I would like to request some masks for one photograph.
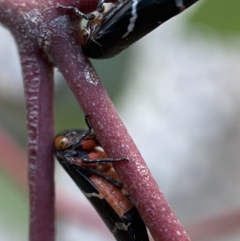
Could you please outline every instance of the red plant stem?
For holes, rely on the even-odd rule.
[[[34,241],[49,240],[54,240],[54,186],[53,173],[54,171],[52,149],[53,131],[53,83],[52,68],[40,54],[32,53],[27,53],[20,48],[20,54],[24,79],[25,90],[27,111],[28,131],[28,144],[29,174],[30,196],[30,240]]]
[[[39,48],[45,33],[39,34],[39,26],[42,22],[42,15],[35,9],[40,9],[44,6],[44,2],[36,2],[32,1],[27,3],[23,1],[1,1],[0,8],[0,21],[8,27],[16,40],[20,57],[24,82],[25,93],[27,114],[28,142],[29,177],[30,195],[30,229],[29,233],[31,241],[54,241],[54,186],[53,173],[54,169],[53,162],[52,146],[53,136],[53,67],[43,55],[43,51]]]
[[[29,52],[27,56],[20,51],[23,72],[25,85],[26,104],[27,108],[28,132],[28,144],[29,172],[30,198],[31,205],[30,214],[30,221],[31,225],[30,234],[30,240],[40,241],[43,240],[54,240],[54,174],[54,170],[52,150],[53,130],[53,75],[52,68],[41,55],[33,54],[32,56]],[[32,65],[30,70],[28,65]]]
[[[18,14],[16,6],[11,8],[11,13],[17,22],[15,28],[11,30],[17,42],[20,56],[24,81],[27,113],[28,141],[29,176],[30,194],[30,231],[29,233],[31,241],[54,240],[54,201],[53,162],[52,151],[53,129],[53,77],[52,66],[45,60],[38,49],[32,35],[27,30],[26,25],[30,28],[29,23]],[[9,24],[11,29],[13,22]],[[31,29],[32,34],[35,32]],[[34,29],[34,24],[32,24]]]
[[[118,158],[121,157],[128,157],[130,161],[126,164],[114,165],[131,197],[136,203],[138,209],[149,229],[155,241],[160,240],[168,241],[177,240],[190,240],[186,233],[173,213],[173,212],[150,173],[140,154],[119,117],[105,90],[87,59],[85,59],[82,53],[81,48],[78,43],[78,38],[77,34],[78,24],[72,21],[70,22],[68,16],[60,16],[56,25],[56,34],[52,34],[52,44],[51,54],[54,62],[67,80],[69,85],[78,101],[84,112],[90,114],[92,126],[104,149],[109,156]]]

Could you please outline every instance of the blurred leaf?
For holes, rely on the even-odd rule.
[[[86,125],[84,120],[84,116],[73,94],[70,90],[66,82],[67,81],[62,81],[61,85],[56,94],[55,109],[55,127],[56,133],[65,129],[77,129],[81,128],[86,129]],[[116,101],[121,94],[124,89],[124,83],[125,85],[124,76],[125,69],[127,62],[128,51],[124,51],[124,52],[120,54],[113,58],[104,60],[92,60],[93,65],[97,72],[110,97],[117,106]]]
[[[200,26],[204,27],[209,28],[213,31],[215,31],[222,36],[240,34],[240,0],[204,0],[198,8],[196,13],[192,17],[192,21]]]
[[[28,206],[28,202],[26,194],[20,191],[7,176],[1,169],[0,171],[0,182],[1,198],[0,196],[1,215],[2,219],[0,219],[1,225],[6,231],[6,233],[12,234],[14,239],[23,240],[27,240],[28,234],[29,213]]]
[[[117,99],[120,95],[121,97],[121,92],[123,91],[125,82],[124,79],[125,68],[127,63],[128,55],[128,50],[124,50],[123,52],[116,56],[112,58],[104,60],[92,60],[92,62],[101,80],[110,96],[113,101]]]
[[[3,128],[8,132],[10,136],[14,137],[17,142],[23,147],[26,148],[27,146],[27,139],[26,120],[26,112],[25,107],[23,103],[19,104],[21,102],[20,101],[16,103],[16,106],[14,102],[9,102],[5,99],[1,99],[0,97],[0,108],[1,112],[0,123],[2,127]]]

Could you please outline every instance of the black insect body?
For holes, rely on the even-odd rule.
[[[91,58],[101,59],[113,57],[128,47],[172,17],[178,14],[198,0],[120,0],[115,3],[105,3],[104,0],[100,0],[98,4],[97,10],[88,14],[81,13],[76,7],[58,5],[58,8],[62,8],[71,10],[79,16],[88,20],[86,28],[82,30],[82,40],[81,40],[84,53]]]
[[[91,132],[91,128],[87,122],[89,128],[87,131],[77,130],[68,131],[60,134],[55,137],[55,155],[60,163],[91,203],[94,207],[110,230],[118,241],[147,241],[149,240],[145,225],[140,216],[136,208],[129,198],[127,193],[122,187],[120,180],[111,163],[113,162],[126,161],[126,158],[116,159],[108,158],[102,149],[95,135]]]

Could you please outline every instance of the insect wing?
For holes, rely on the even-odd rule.
[[[124,215],[123,220],[126,225],[129,223],[128,229],[129,231],[132,235],[135,241],[149,241],[149,238],[147,232],[146,227],[135,206],[133,206],[133,208],[126,213]],[[129,220],[131,220],[130,224],[129,221]]]
[[[122,220],[116,213],[106,200],[102,197],[98,190],[91,181],[88,177],[87,171],[79,166],[73,165],[63,158],[57,157],[58,160],[65,170],[70,176],[86,197],[90,202],[101,217],[109,229],[115,237],[117,241],[148,241],[148,236],[146,239],[145,237],[147,234],[145,225],[142,220],[134,206],[126,215]],[[134,221],[137,221],[135,216],[139,216],[138,224],[137,230],[141,229],[141,233],[145,228],[145,235],[143,235],[144,239],[139,234],[135,235],[132,226],[131,219],[129,218],[134,218]]]
[[[121,8],[112,10],[111,17],[106,20],[91,36],[85,46],[83,46],[83,50],[88,57],[95,58],[109,58],[114,56],[156,28],[162,23],[166,21],[197,1],[197,0],[133,0],[126,3],[127,4],[123,4]]]

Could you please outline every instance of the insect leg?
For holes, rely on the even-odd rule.
[[[80,11],[77,7],[71,6],[64,6],[58,3],[57,2],[57,6],[58,10],[59,8],[67,10],[71,10],[72,11],[78,16],[87,20],[92,20],[96,17],[95,16],[93,13],[85,14]]]
[[[105,0],[99,0],[97,7],[97,11],[100,13],[105,14],[110,11],[111,11],[114,6],[114,3],[109,2],[107,3],[106,4]]]
[[[97,11],[102,12],[103,12],[104,9],[103,5],[105,1],[106,0],[99,0],[99,1],[97,5]]]
[[[88,127],[88,129],[77,139],[73,145],[73,147],[76,147],[79,143],[80,141],[84,139],[84,138],[90,134],[92,129],[90,124],[88,120],[88,119],[90,115],[88,114],[86,114],[85,117],[85,121]]]
[[[128,163],[129,159],[125,157],[123,158],[110,158],[94,159],[90,159],[86,157],[87,158],[83,158],[81,159],[83,163],[102,163],[100,164],[112,163],[126,161],[127,161]]]
[[[88,128],[88,131],[91,132],[92,128],[90,124],[88,119],[90,118],[90,114],[85,114],[85,122]]]

